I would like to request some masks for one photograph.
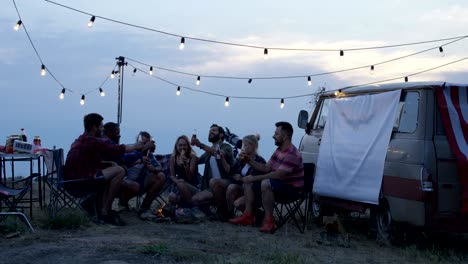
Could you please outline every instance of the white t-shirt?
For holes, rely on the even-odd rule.
[[[220,170],[219,170],[216,158],[213,156],[211,156],[210,159],[210,167],[212,171],[212,178],[215,179],[221,179],[221,177]]]
[[[249,164],[245,164],[245,165],[241,171],[241,175],[243,176],[247,176],[248,170],[250,169],[250,165]]]

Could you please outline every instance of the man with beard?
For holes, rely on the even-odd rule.
[[[119,189],[125,174],[124,168],[114,163],[109,167],[103,169],[102,158],[104,153],[108,153],[117,155],[121,155],[126,152],[141,150],[148,147],[141,142],[133,145],[118,145],[107,143],[101,140],[103,125],[103,117],[95,112],[84,116],[84,126],[85,132],[73,142],[67,155],[64,172],[65,188],[72,195],[76,197],[85,197],[89,194],[99,192],[98,206],[101,211],[100,219],[107,223],[118,225],[123,224],[116,212],[111,210],[113,200]]]
[[[246,198],[246,209],[240,217],[230,220],[231,223],[241,225],[251,225],[255,224],[254,217],[255,200],[261,199],[265,212],[265,218],[260,231],[266,233],[273,233],[275,230],[275,224],[273,214],[275,199],[282,197],[290,198],[299,196],[303,189],[304,181],[304,170],[303,161],[301,155],[295,146],[291,142],[293,133],[293,129],[290,123],[286,122],[278,122],[273,137],[276,146],[279,146],[266,164],[262,164],[250,159],[246,161],[256,170],[265,174],[254,176],[249,175],[242,178],[244,185],[244,194]]]
[[[228,214],[226,198],[226,188],[233,180],[232,176],[229,172],[234,160],[231,146],[224,142],[225,134],[224,129],[220,126],[213,124],[210,128],[208,140],[212,143],[212,146],[208,146],[200,142],[198,138],[192,136],[191,143],[206,152],[201,155],[198,164],[205,164],[204,172],[202,180],[201,191],[196,194],[192,197],[193,204],[197,206],[202,206],[214,201],[217,206],[217,215],[219,220],[226,221],[231,217]]]

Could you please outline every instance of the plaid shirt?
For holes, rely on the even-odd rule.
[[[302,157],[300,153],[292,143],[287,149],[283,151],[278,147],[275,151],[268,162],[272,169],[272,171],[281,170],[288,172],[288,174],[283,181],[288,184],[294,187],[302,190],[304,183],[304,167]]]
[[[98,138],[85,133],[78,137],[71,146],[70,150],[67,155],[64,173],[64,179],[69,180],[84,179],[95,178],[99,170],[100,172],[101,163],[103,154],[109,154],[117,156],[122,155],[125,151],[125,145],[118,145],[106,143]]]

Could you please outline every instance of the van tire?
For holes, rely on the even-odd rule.
[[[323,213],[322,208],[322,204],[316,199],[312,199],[312,201],[310,204],[310,218],[313,222],[317,224],[321,224],[322,222]]]
[[[378,205],[376,209],[376,222],[377,236],[377,240],[386,244],[390,244],[393,239],[395,224],[392,217],[390,209],[388,204],[385,200],[381,200]]]

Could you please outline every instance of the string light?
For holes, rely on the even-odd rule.
[[[149,71],[150,75],[153,75],[153,68],[154,67],[150,66],[150,73]]]
[[[103,97],[105,96],[105,92],[104,91],[100,86],[99,90],[100,96]]]
[[[41,76],[45,76],[46,75],[46,71],[45,66],[43,63],[41,66]]]
[[[311,76],[308,76],[307,81],[308,85],[311,86],[312,85]]]
[[[252,79],[250,78],[248,81],[249,84],[252,83]]]
[[[281,99],[280,108],[283,109],[284,107],[284,99],[283,98]]]
[[[19,20],[18,21],[14,27],[14,30],[17,31],[18,31],[22,24],[22,22],[23,21]]]
[[[181,50],[183,50],[185,46],[185,38],[183,37],[181,37],[179,48]]]
[[[197,87],[199,84],[200,86],[200,82],[201,78],[202,77],[198,76],[196,82]]]
[[[82,95],[80,102],[81,103],[79,104],[83,106],[85,103],[85,95]]]
[[[407,75],[404,79],[405,82],[408,82],[408,77]]]
[[[371,65],[370,70],[369,74],[370,73],[372,76],[374,73],[375,67],[373,66],[375,65]]]
[[[63,88],[60,94],[59,98],[62,100],[64,99],[65,92],[66,92],[65,88]]]
[[[266,48],[264,48],[264,59],[267,60],[269,56],[268,55],[268,49]]]
[[[372,50],[376,49],[391,48],[406,46],[418,45],[436,42],[445,41],[468,37],[468,35],[463,36],[453,37],[441,39],[436,39],[406,43],[401,43],[389,45],[367,47],[347,48],[341,50],[344,51]],[[135,28],[137,28],[157,33],[171,36],[180,38],[181,34],[174,33],[156,29],[133,24],[115,19],[109,18],[102,16],[97,16],[101,19],[109,21],[115,23]],[[246,44],[228,42],[224,41],[207,39],[191,37],[186,37],[184,38],[200,41],[213,43],[218,44],[235,46],[247,48],[254,48],[256,49],[263,48],[265,47]],[[293,48],[279,47],[269,48],[272,50],[295,51],[304,51],[327,52],[333,52],[340,51],[336,49],[322,48]],[[73,11],[91,16],[92,14],[84,11],[49,0],[44,1]]]
[[[341,56],[338,58],[343,59],[344,55],[344,51],[342,50],[341,49],[339,55]]]
[[[92,16],[90,20],[87,25],[89,29],[90,28],[93,26],[95,20],[95,16]]]
[[[444,57],[445,55],[442,45],[441,47],[440,45],[439,50],[439,51],[441,55],[441,57]]]
[[[115,76],[115,72],[114,69],[111,73],[110,77],[112,80]]]
[[[224,107],[229,107],[229,97],[226,97],[224,105],[226,106]]]
[[[135,67],[133,71],[133,76],[136,74],[137,70]]]
[[[180,86],[177,87],[176,95],[179,96],[180,96],[181,92],[180,90]]]

